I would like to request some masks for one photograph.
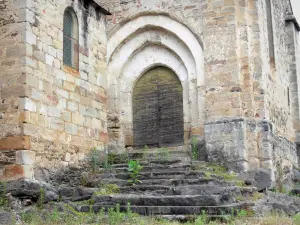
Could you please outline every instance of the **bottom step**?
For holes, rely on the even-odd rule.
[[[198,218],[200,217],[200,215],[158,215],[160,216],[156,216],[156,218],[171,221],[177,221],[183,223],[194,221]],[[232,219],[232,215],[228,215],[230,214],[226,215],[205,215],[201,216],[203,220],[210,221],[217,221],[226,223],[230,221]]]
[[[241,203],[229,205],[217,206],[133,206],[129,206],[132,212],[147,216],[160,215],[201,215],[204,211],[208,215],[212,216],[225,215],[235,215],[238,211],[243,210],[252,211],[252,208],[255,204],[251,202],[247,203]],[[116,208],[116,205],[95,205],[93,206],[80,206],[76,209],[81,212],[90,212],[91,210],[95,212],[99,212],[103,209]],[[120,211],[127,211],[128,206],[120,206]]]

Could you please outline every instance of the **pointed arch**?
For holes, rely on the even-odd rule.
[[[204,86],[205,81],[204,74],[204,61],[203,50],[198,38],[194,34],[187,26],[163,14],[148,14],[144,15],[138,16],[130,19],[120,27],[116,31],[115,29],[113,34],[108,41],[108,49],[107,58],[108,64],[116,51],[116,50],[128,40],[134,38],[137,34],[147,30],[160,28],[165,30],[171,33],[175,37],[183,42],[187,46],[187,50],[191,52],[194,58],[196,63],[197,77],[198,86]]]

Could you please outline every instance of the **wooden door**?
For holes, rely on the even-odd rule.
[[[133,119],[134,141],[136,147],[142,147],[146,145],[150,147],[160,147],[175,146],[183,144],[184,129],[183,112],[183,96],[181,82],[173,71],[164,67],[157,67],[150,70],[139,79],[133,91]]]

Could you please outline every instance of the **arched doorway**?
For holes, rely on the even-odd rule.
[[[134,88],[133,93],[133,122],[134,144],[137,147],[141,147],[146,145],[150,147],[166,147],[182,145],[184,142],[184,129],[183,106],[183,92],[181,83],[176,74],[168,68],[164,67],[155,67],[147,72],[139,79]]]

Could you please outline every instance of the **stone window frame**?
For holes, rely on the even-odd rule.
[[[64,12],[63,21],[63,62],[64,66],[66,66],[76,70],[77,72],[79,69],[79,25],[78,18],[75,11],[72,7],[67,7]],[[70,25],[70,27],[68,26],[67,21]],[[69,48],[67,48],[67,43],[69,46]]]

